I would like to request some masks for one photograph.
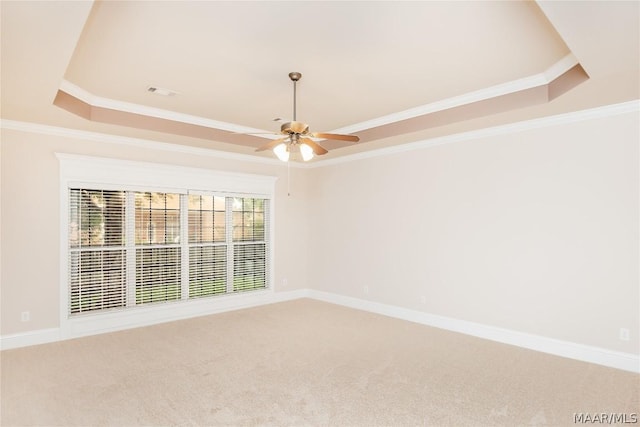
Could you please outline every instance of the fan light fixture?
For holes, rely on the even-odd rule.
[[[330,139],[351,142],[358,142],[359,138],[354,135],[347,135],[312,132],[309,131],[309,125],[296,121],[296,85],[302,76],[300,72],[290,72],[289,77],[293,83],[293,121],[282,124],[280,134],[286,136],[271,141],[255,150],[260,151],[269,149],[273,149],[274,154],[281,160],[285,162],[289,161],[291,152],[299,152],[303,161],[309,161],[316,155],[325,155],[328,151],[310,138]],[[291,147],[297,147],[296,151]]]
[[[311,147],[303,143],[299,145],[300,152],[302,157],[304,161],[307,161],[313,158],[314,155],[313,150]]]
[[[274,148],[273,151],[280,160],[286,162],[289,160],[290,154],[288,145],[284,143],[281,143]]]

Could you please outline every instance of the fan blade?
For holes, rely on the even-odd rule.
[[[288,136],[286,137],[277,139],[269,142],[261,146],[255,150],[257,152],[266,150],[271,149],[275,147],[281,143],[287,140],[289,138]]]
[[[307,138],[300,138],[299,140],[300,142],[305,144],[312,148],[313,152],[317,155],[323,155],[329,152],[324,148],[312,140]]]
[[[354,135],[343,135],[339,134],[321,133],[317,133],[316,132],[308,134],[313,137],[327,139],[335,140],[339,140],[353,142],[357,142],[359,141],[359,137]]]

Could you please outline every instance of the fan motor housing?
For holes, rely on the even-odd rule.
[[[296,134],[300,135],[308,133],[309,129],[308,125],[302,122],[292,121],[293,122],[288,122],[281,125],[281,131],[283,134],[287,134],[291,135]]]

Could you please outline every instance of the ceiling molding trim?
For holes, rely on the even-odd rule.
[[[119,111],[185,123],[232,132],[254,134],[268,133],[268,131],[205,118],[158,108],[150,107],[96,96],[64,79],[58,89],[94,107],[104,108]],[[268,139],[277,137],[270,135],[253,135]]]
[[[640,111],[640,100],[635,100],[622,103],[562,114],[476,130],[418,141],[390,147],[383,148],[325,160],[320,160],[303,166],[307,168],[314,168],[328,166],[377,157],[385,156],[422,149],[434,146],[494,136],[501,135],[554,126],[630,113]]]
[[[141,139],[66,128],[47,125],[25,122],[2,119],[0,122],[0,129],[7,129],[30,133],[42,134],[105,143],[129,146],[164,151],[201,156],[257,163],[275,166],[283,166],[287,164],[277,159],[238,153],[233,153],[217,150],[205,148],[187,146],[151,140]],[[293,162],[291,167],[302,167]]]
[[[543,72],[535,75],[497,85],[434,102],[388,115],[332,130],[333,133],[353,133],[437,112],[509,94],[523,91],[548,84],[561,75],[579,63],[574,55],[570,53]]]
[[[570,53],[554,64],[542,73],[547,85],[569,70],[575,66],[579,64],[579,62],[575,56],[571,53]]]
[[[323,167],[371,158],[390,155],[451,143],[493,136],[519,132],[532,129],[541,128],[630,113],[636,113],[640,111],[640,99],[627,102],[525,121],[408,143],[400,145],[325,160],[319,159],[310,163],[282,162],[278,159],[266,158],[254,155],[234,153],[204,148],[187,146],[150,140],[99,133],[4,119],[0,120],[0,129],[4,129],[84,140],[187,154],[232,160],[243,161],[275,166],[287,166],[303,169]]]
[[[531,76],[471,92],[362,122],[333,130],[334,133],[345,133],[349,134],[414,118],[421,116],[462,106],[546,85],[570,69],[578,63],[576,59],[572,54],[568,54],[544,72]],[[101,108],[194,125],[236,133],[249,134],[253,136],[268,139],[277,139],[279,135],[263,130],[167,110],[100,97],[89,92],[64,79],[58,89],[93,107]]]

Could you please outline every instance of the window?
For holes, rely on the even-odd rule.
[[[228,195],[221,193],[120,191],[76,187],[68,190],[68,219],[69,315],[75,315],[90,312],[229,294],[268,288],[269,224],[269,199],[265,197]]]
[[[69,193],[69,266],[70,270],[69,279],[70,313],[76,313],[120,307],[126,306],[126,254],[124,243],[125,213],[124,192],[113,191],[71,189]]]
[[[227,254],[228,250],[227,237],[227,198],[210,195],[189,195],[189,298],[196,298],[225,293],[227,292]]]
[[[180,234],[180,194],[149,192],[135,192],[134,196],[135,200],[135,287],[135,296],[136,304],[142,304],[181,299],[181,257]]]
[[[265,261],[266,245],[264,224],[265,206],[264,200],[248,198],[233,198],[233,253],[234,291],[240,291],[263,288],[266,280],[265,267]]]

